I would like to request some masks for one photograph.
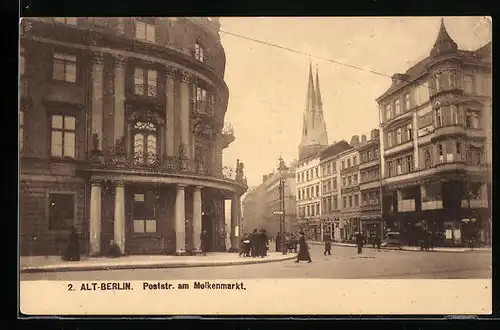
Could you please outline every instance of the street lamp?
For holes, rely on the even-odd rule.
[[[280,203],[280,234],[281,246],[282,254],[286,254],[285,237],[285,189],[284,191],[285,185],[285,180],[284,175],[288,168],[285,163],[281,156],[279,159],[279,165],[278,169],[279,175],[279,181]]]

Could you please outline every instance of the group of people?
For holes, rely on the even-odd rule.
[[[240,244],[240,251],[239,255],[246,257],[266,257],[269,246],[269,240],[267,235],[266,230],[261,228],[260,230],[254,229],[251,234],[245,233],[242,238]]]

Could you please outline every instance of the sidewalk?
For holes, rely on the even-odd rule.
[[[491,248],[474,248],[474,249],[462,247],[458,247],[454,248],[450,247],[436,247],[431,251],[438,252],[462,252],[485,251],[491,251]],[[420,247],[410,246],[402,246],[400,250],[396,247],[382,247],[382,249],[391,250],[414,251],[421,251]],[[351,247],[357,247],[357,244],[345,243],[341,243],[335,242],[331,245]],[[324,245],[324,242],[308,241],[308,244],[313,245]],[[374,249],[370,243],[369,245],[364,245],[363,248]]]
[[[213,266],[243,265],[273,262],[289,260],[296,258],[295,254],[282,255],[281,253],[274,252],[270,252],[267,257],[261,258],[249,258],[239,257],[237,253],[209,253],[205,256],[170,256],[166,255],[156,256],[126,256],[118,258],[107,258],[103,257],[93,258],[84,257],[81,261],[75,262],[70,262],[62,261],[60,256],[33,256],[29,257],[25,256],[20,258],[20,273],[50,272],[73,271],[107,270],[116,269],[164,268],[202,267]]]

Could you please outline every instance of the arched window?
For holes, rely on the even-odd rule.
[[[134,125],[133,129],[134,145],[133,144],[134,159],[136,163],[140,163],[151,164],[155,162],[157,158],[158,143],[157,142],[157,129],[156,125],[150,122],[138,121]]]

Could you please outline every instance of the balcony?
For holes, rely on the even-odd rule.
[[[461,207],[464,208],[488,208],[488,202],[487,200],[483,200],[475,199],[473,200],[462,200],[461,203]]]
[[[89,169],[99,169],[123,172],[129,169],[138,174],[151,174],[170,175],[174,174],[217,178],[228,181],[233,181],[233,183],[246,188],[247,186],[246,178],[243,174],[243,168],[240,164],[236,170],[226,167],[219,173],[215,172],[209,165],[201,161],[186,159],[177,156],[155,155],[148,157],[138,154],[128,156],[117,153],[103,154],[105,153],[94,152],[91,157]]]
[[[157,98],[158,94],[157,87],[156,85],[142,84],[134,84],[134,88],[133,91],[135,95],[142,96],[150,98]]]
[[[443,203],[441,200],[437,200],[435,201],[428,201],[422,202],[422,210],[431,210],[442,209],[443,207]]]
[[[224,125],[222,131],[222,145],[223,149],[227,148],[235,139],[234,130],[233,126],[229,123],[224,123]]]
[[[401,144],[394,145],[390,147],[386,147],[385,151],[384,152],[385,157],[388,157],[392,155],[400,153],[409,149],[413,148],[414,144],[413,145],[413,140],[409,140],[409,141],[401,143]]]
[[[458,125],[448,125],[444,126],[436,127],[429,137],[431,141],[433,141],[442,136],[457,135],[465,135],[465,128],[461,125],[456,124]]]
[[[398,212],[413,212],[416,210],[415,205],[415,200],[413,199],[409,199],[405,200],[398,200]]]

